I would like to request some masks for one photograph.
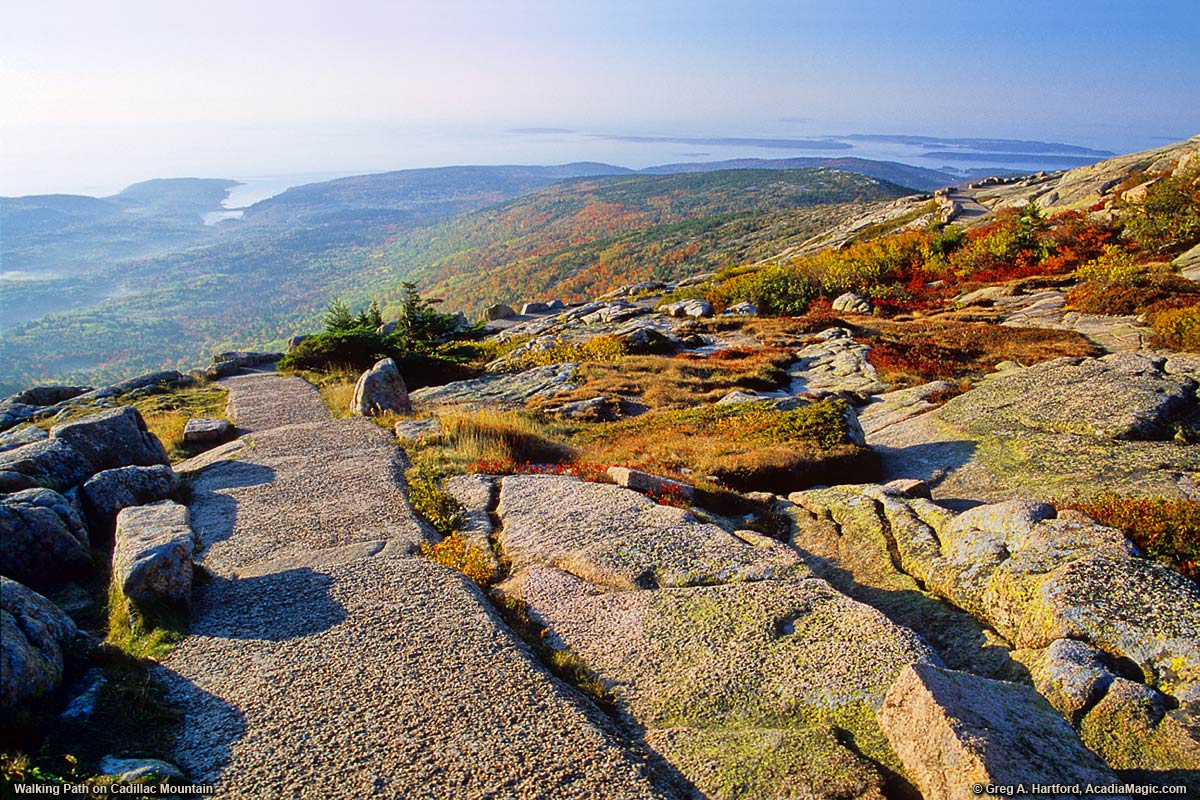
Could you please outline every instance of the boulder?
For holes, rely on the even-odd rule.
[[[102,471],[89,479],[83,486],[82,497],[91,522],[94,539],[102,530],[106,534],[110,531],[117,515],[122,509],[156,502],[167,499],[179,489],[179,478],[169,466],[156,465],[148,467],[134,466]]]
[[[0,575],[0,708],[13,709],[54,689],[61,682],[64,665],[64,650],[77,635],[76,626],[69,617],[43,596],[12,579]]]
[[[287,352],[290,353],[294,351],[304,342],[311,338],[311,335],[297,335],[288,339],[287,344]]]
[[[1149,775],[1160,774],[1169,782],[1187,785],[1193,794],[1200,789],[1200,716],[1195,709],[1172,708],[1175,704],[1154,688],[1122,677],[1113,677],[1099,700],[1090,708],[1080,724],[1080,731],[1084,742],[1116,769],[1124,771],[1137,770]]]
[[[234,432],[234,428],[228,420],[220,419],[214,419],[192,418],[186,423],[184,431],[184,442],[193,445],[209,445],[221,443],[232,436]]]
[[[566,305],[560,300],[556,299],[550,301],[546,303],[547,311],[557,311],[563,309]]]
[[[21,447],[25,445],[44,440],[48,437],[48,432],[43,429],[31,424],[24,424],[0,434],[0,453]]]
[[[91,462],[67,442],[54,439],[45,439],[0,453],[0,493],[41,487],[63,492],[81,484],[95,471]]]
[[[584,400],[569,402],[552,409],[546,411],[562,419],[593,421],[615,421],[620,415],[620,402],[602,396]]]
[[[614,466],[608,468],[607,475],[618,485],[638,492],[656,497],[672,497],[691,504],[695,499],[695,488],[689,484],[624,467]]]
[[[1028,687],[945,669],[929,664],[914,664],[905,668],[889,691],[877,718],[881,728],[911,779],[926,800],[966,800],[973,797],[971,785],[1108,784],[1117,782],[1115,774],[1093,753],[1085,747],[1071,727],[1045,700]]]
[[[0,498],[0,573],[19,581],[37,586],[48,586],[88,574],[93,567],[87,527],[78,508],[63,495],[48,489],[28,489]]]
[[[665,304],[659,307],[661,312],[673,317],[686,317],[699,318],[711,316],[713,312],[713,307],[708,301],[699,299],[688,299]]]
[[[656,329],[645,325],[633,324],[617,331],[614,335],[626,348],[632,354],[663,354],[673,352],[679,348],[680,342]]]
[[[516,311],[510,306],[506,304],[494,304],[485,309],[482,316],[483,320],[490,321],[501,319],[505,319],[516,316]]]
[[[148,431],[140,413],[134,408],[126,406],[107,410],[76,420],[55,425],[50,432],[51,438],[68,443],[91,462],[94,472],[126,466],[151,466],[157,464],[169,465],[170,461],[160,441]]]
[[[15,426],[33,419],[46,411],[43,407],[34,405],[6,402],[0,404],[0,431],[5,431]]]
[[[152,613],[164,607],[187,607],[190,603],[192,576],[192,555],[195,542],[186,507],[170,501],[164,501],[151,505],[126,508],[117,515],[113,561],[113,582],[122,595],[143,613]]]
[[[387,322],[381,325],[376,328],[376,333],[384,336],[388,336],[394,333],[399,327],[399,322],[394,320],[394,321]]]
[[[728,316],[754,316],[758,314],[758,308],[752,302],[744,301],[730,306],[725,310],[724,314]]]
[[[550,311],[549,306],[543,302],[528,302],[523,305],[520,313],[522,315],[541,314]]]
[[[88,392],[92,391],[92,387],[82,386],[49,385],[32,387],[17,393],[5,399],[5,403],[11,403],[38,406],[51,406],[77,397]]]
[[[1066,718],[1077,726],[1083,717],[1107,692],[1116,676],[1110,671],[1107,658],[1103,652],[1083,642],[1069,639],[1056,639],[1046,650],[1036,651],[1036,657],[1027,662],[1035,688]]]
[[[377,416],[387,412],[404,413],[412,410],[407,389],[395,361],[389,357],[379,361],[369,370],[361,375],[356,384],[351,409],[354,414],[362,416]]]
[[[832,303],[832,310],[839,312],[848,313],[867,314],[871,313],[872,308],[870,302],[858,295],[853,293],[847,292],[834,299]]]

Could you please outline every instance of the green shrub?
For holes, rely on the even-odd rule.
[[[745,301],[753,303],[761,314],[777,316],[796,316],[804,313],[819,293],[819,286],[809,278],[790,268],[781,266],[768,266],[756,271],[736,277],[717,288],[716,302],[726,306]]]
[[[1124,218],[1127,233],[1147,252],[1159,254],[1184,250],[1200,241],[1200,166],[1177,176],[1165,177],[1149,187],[1141,199],[1122,203],[1121,208],[1125,211]]]

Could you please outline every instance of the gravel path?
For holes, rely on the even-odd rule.
[[[222,797],[419,798],[656,798],[671,796],[654,785],[641,758],[592,704],[550,674],[509,631],[477,588],[458,573],[412,555],[417,543],[432,536],[416,518],[403,495],[403,455],[386,433],[365,419],[331,420],[312,389],[297,379],[255,374],[227,380],[232,414],[241,429],[253,431],[246,446],[192,475],[194,524],[202,541],[199,559],[214,576],[195,592],[191,633],[156,672],[185,714],[175,758],[198,782],[216,782]]]

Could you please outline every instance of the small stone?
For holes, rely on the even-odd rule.
[[[832,310],[847,313],[867,314],[871,313],[872,308],[870,303],[864,298],[856,294],[847,292],[835,298],[832,304]]]
[[[693,486],[667,478],[653,475],[637,470],[624,467],[614,466],[607,469],[607,474],[617,485],[650,495],[676,497],[685,502],[692,503],[695,498],[695,490]]]
[[[192,418],[187,421],[184,432],[184,441],[188,444],[203,445],[220,443],[231,436],[234,430],[232,425],[228,420],[218,419]]]
[[[918,498],[931,499],[930,489],[925,481],[917,479],[897,479],[884,484],[883,488],[886,493],[908,498]]]

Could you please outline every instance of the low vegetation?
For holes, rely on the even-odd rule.
[[[617,362],[593,362],[580,365],[577,391],[556,398],[556,402],[603,396],[619,396],[632,398],[650,409],[680,409],[717,401],[734,390],[771,391],[781,388],[787,381],[785,367],[793,360],[791,353],[782,348],[734,348],[708,356],[681,355],[676,357],[647,355],[626,356]]]
[[[627,466],[676,477],[689,482],[713,483],[744,491],[771,491],[784,494],[818,483],[861,482],[877,477],[877,463],[871,451],[851,444],[843,400],[829,400],[791,410],[777,410],[769,402],[752,402],[728,405],[712,405],[646,414],[626,421],[590,427],[576,436],[581,452],[588,461]]]
[[[1012,361],[1027,366],[1061,357],[1099,356],[1102,350],[1074,331],[1013,328],[984,323],[969,323],[936,319],[906,321],[874,320],[850,328],[858,339],[872,345],[867,357],[883,381],[898,387],[913,386],[936,380],[964,383],[977,379],[991,371],[1002,361]]]
[[[1200,582],[1200,502],[1193,500],[1181,500],[1132,496],[1116,493],[1106,493],[1090,498],[1059,503],[1060,507],[1078,510],[1090,516],[1102,524],[1120,529],[1151,558],[1164,562],[1193,580]]]

